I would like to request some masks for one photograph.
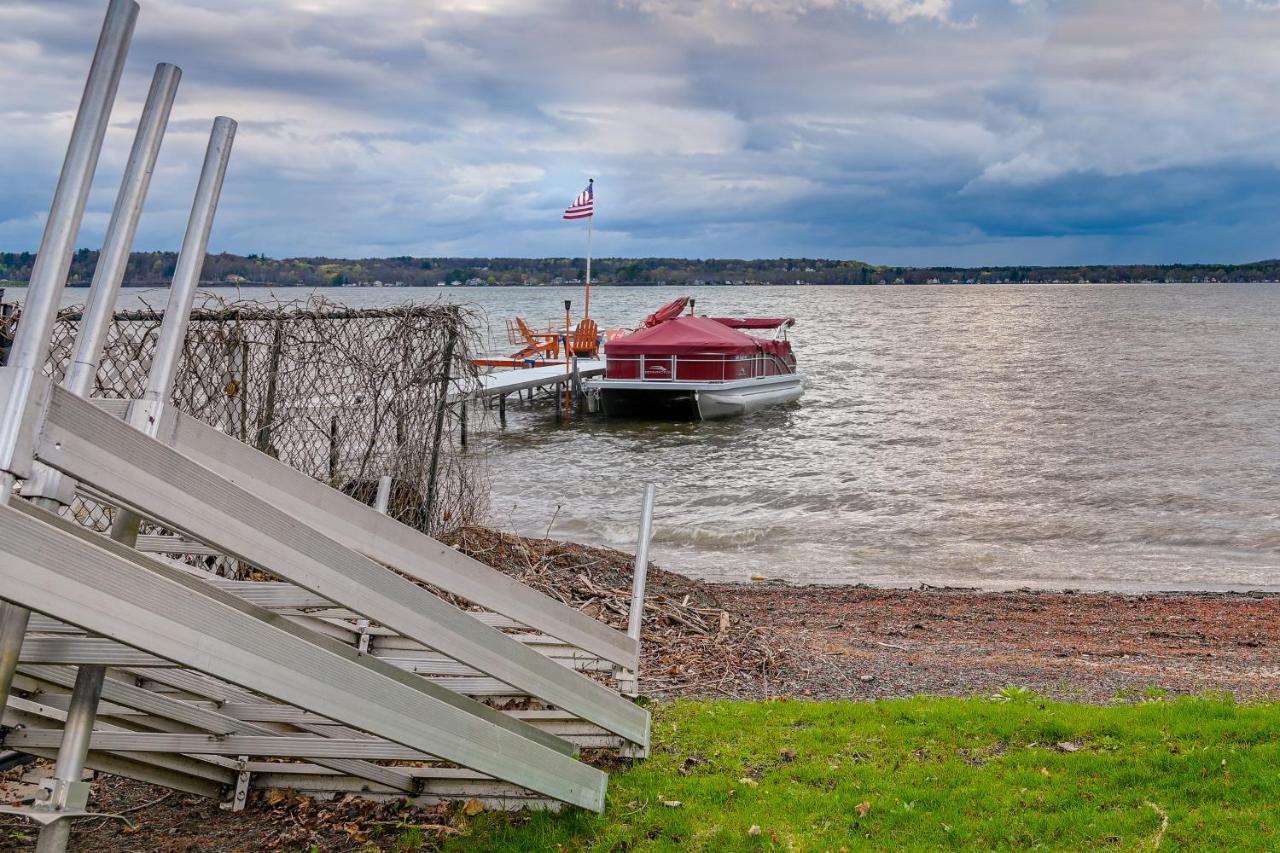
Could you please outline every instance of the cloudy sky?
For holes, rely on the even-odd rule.
[[[591,176],[597,180],[597,255],[712,257],[821,256],[904,264],[1244,261],[1280,256],[1280,0],[363,0],[142,0],[142,12],[80,243],[98,246],[154,63],[175,61],[186,73],[136,247],[176,249],[212,116],[228,114],[241,123],[211,249],[278,256],[492,255],[531,256],[582,254],[581,225],[559,221],[559,213]],[[35,249],[105,5],[104,0],[0,1],[0,250]]]

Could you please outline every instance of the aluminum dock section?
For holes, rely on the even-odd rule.
[[[520,391],[565,383],[572,380],[572,373],[565,370],[565,365],[563,363],[549,366],[504,370],[480,375],[478,387],[472,396],[483,399],[494,397],[501,397]],[[577,363],[577,374],[580,379],[604,374],[605,369],[605,360],[601,359],[579,359]]]

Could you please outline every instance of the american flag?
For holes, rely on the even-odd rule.
[[[586,188],[576,197],[574,201],[564,212],[563,219],[568,220],[586,218],[593,216],[593,179],[591,179]]]

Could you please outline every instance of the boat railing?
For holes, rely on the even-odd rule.
[[[726,356],[717,354],[608,356],[606,379],[625,379],[661,382],[694,381],[703,382],[727,382],[781,375],[788,375],[794,372],[791,365],[774,353],[758,353],[749,355]]]

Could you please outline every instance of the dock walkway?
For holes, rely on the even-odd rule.
[[[502,397],[519,391],[564,383],[570,379],[571,374],[566,372],[564,363],[546,366],[498,371],[480,376],[478,386],[473,396],[479,398]],[[605,370],[605,361],[593,359],[578,359],[578,374],[580,379],[603,374]]]

